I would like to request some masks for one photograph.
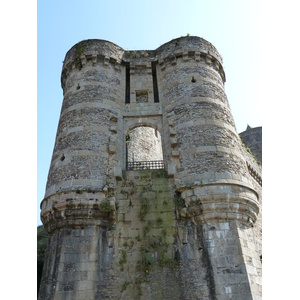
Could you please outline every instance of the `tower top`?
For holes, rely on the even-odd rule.
[[[96,63],[98,59],[102,59],[119,64],[127,64],[136,60],[153,61],[157,61],[160,63],[180,57],[187,57],[190,55],[194,55],[198,57],[202,56],[209,61],[215,61],[217,65],[224,83],[226,80],[224,71],[222,65],[223,60],[216,48],[211,43],[204,39],[196,36],[187,36],[174,39],[160,46],[154,50],[125,50],[116,44],[106,40],[96,39],[90,39],[79,42],[72,47],[67,53],[64,60],[61,80],[63,88],[66,75],[66,73],[74,67],[79,68],[91,59]]]

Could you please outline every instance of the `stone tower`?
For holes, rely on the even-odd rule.
[[[41,219],[49,235],[39,299],[242,299],[261,299],[261,167],[244,148],[238,136],[224,89],[225,77],[220,54],[212,44],[200,37],[182,37],[171,41],[152,51],[126,51],[113,43],[102,40],[85,40],[75,45],[67,52],[63,66],[61,80],[64,97],[47,184],[45,196],[41,204]]]

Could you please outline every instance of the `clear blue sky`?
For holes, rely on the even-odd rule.
[[[166,0],[138,1],[129,0],[125,1],[85,1],[71,0],[59,1],[38,1],[37,12],[37,160],[37,222],[41,225],[39,205],[44,196],[47,179],[63,97],[60,81],[62,65],[66,52],[76,43],[85,39],[104,39],[115,43],[125,49],[154,49],[175,38],[189,34],[202,37],[214,44],[222,56],[227,80],[225,88],[236,124],[238,132],[244,131],[248,123],[251,127],[262,126],[262,117],[260,104],[262,100],[257,92],[260,73],[260,40],[259,36],[260,14],[259,0],[247,1],[218,1],[214,0],[204,1],[199,0],[187,1],[170,1]]]

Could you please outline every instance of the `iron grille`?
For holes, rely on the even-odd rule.
[[[127,162],[126,165],[126,170],[141,170],[158,169],[164,169],[165,167],[164,162],[163,160],[159,160],[157,161],[139,161]]]

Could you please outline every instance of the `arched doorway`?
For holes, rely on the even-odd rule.
[[[161,135],[159,131],[149,126],[141,126],[133,128],[126,133],[126,169],[130,170],[161,169],[164,168]]]

